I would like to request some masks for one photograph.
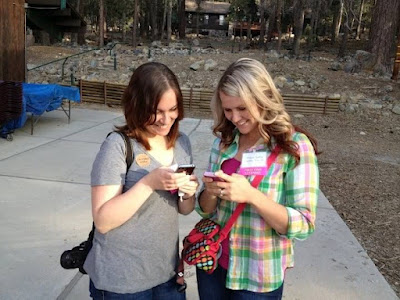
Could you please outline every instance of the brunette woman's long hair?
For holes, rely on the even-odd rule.
[[[149,151],[151,148],[146,136],[147,132],[146,127],[152,124],[156,121],[157,108],[161,98],[166,91],[172,89],[176,95],[177,101],[178,116],[167,136],[168,139],[167,146],[169,148],[173,147],[179,135],[179,121],[183,119],[184,114],[183,109],[183,96],[177,79],[173,72],[165,65],[157,62],[144,63],[136,69],[131,77],[129,84],[125,90],[122,99],[122,103],[123,111],[125,116],[126,124],[122,126],[116,126],[116,130],[124,132],[129,136],[136,139],[140,143]]]

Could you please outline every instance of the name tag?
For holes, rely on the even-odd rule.
[[[245,176],[254,175],[266,175],[267,173],[266,161],[267,157],[267,153],[265,152],[246,152],[242,154],[242,159],[241,166],[239,172],[240,174]]]

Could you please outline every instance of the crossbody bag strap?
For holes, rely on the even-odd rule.
[[[218,241],[219,242],[225,239],[232,228],[237,219],[244,209],[246,205],[246,203],[239,203],[233,213],[221,231],[219,236]],[[274,149],[271,154],[267,159],[267,171],[275,161],[280,151],[280,147],[277,145]],[[262,175],[256,175],[251,184],[254,188],[257,188],[264,176]]]

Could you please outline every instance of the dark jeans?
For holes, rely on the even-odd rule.
[[[200,300],[259,300],[263,299],[276,300],[281,300],[283,291],[283,284],[277,289],[273,291],[264,293],[258,293],[245,290],[235,290],[227,289],[225,286],[227,271],[221,267],[217,267],[217,268],[212,274],[208,274],[205,272],[196,268],[198,288]]]
[[[106,291],[96,289],[92,281],[90,279],[90,287],[89,285],[90,296],[95,300],[185,300],[186,296],[184,292],[179,294],[177,287],[176,279],[172,277],[172,279],[164,283],[157,286],[144,291],[128,294],[122,294]]]

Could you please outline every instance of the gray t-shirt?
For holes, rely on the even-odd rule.
[[[178,252],[179,239],[178,232],[178,193],[172,194],[168,191],[154,191],[136,213],[124,224],[104,234],[95,231],[93,246],[85,261],[84,268],[97,289],[120,293],[134,293],[151,288],[167,281],[174,276],[179,257]],[[135,140],[131,138],[134,159],[125,180],[126,167],[125,145],[121,136],[115,133],[110,135],[103,143],[93,165],[91,176],[91,186],[124,184],[123,193],[130,188],[151,171],[162,166],[152,156],[148,154],[144,147]],[[190,142],[187,136],[181,133],[175,144],[174,153],[174,163],[181,164],[193,163]],[[150,165],[142,167],[138,165],[134,158],[141,154],[146,154],[150,159]]]

